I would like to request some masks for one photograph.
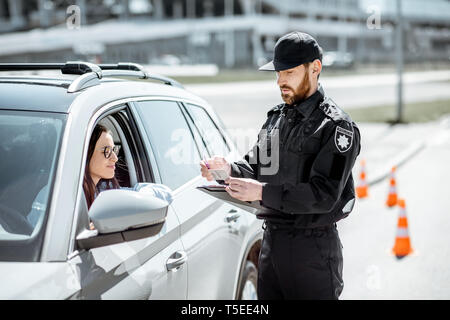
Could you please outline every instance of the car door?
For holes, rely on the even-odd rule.
[[[246,224],[242,219],[240,209],[210,196],[196,189],[197,186],[209,183],[199,175],[200,152],[207,150],[194,138],[199,132],[194,132],[187,122],[188,118],[180,104],[175,101],[166,101],[156,100],[138,102],[137,106],[153,148],[162,182],[174,190],[174,199],[172,205],[180,221],[181,229],[181,239],[188,258],[188,299],[232,299],[233,295],[235,276],[238,269],[238,258],[243,236],[243,228]]]
[[[227,252],[223,255],[227,262],[228,267],[218,280],[219,282],[218,286],[224,289],[219,293],[219,297],[229,299],[233,297],[233,293],[229,293],[238,276],[242,253],[245,245],[245,236],[250,225],[255,219],[255,215],[241,208],[226,202],[222,209],[217,211],[215,215],[221,215],[228,228],[228,233],[223,237],[229,240],[216,243],[215,250],[221,252]],[[189,103],[183,103],[184,107],[187,112],[187,118],[201,149],[203,154],[211,156],[216,155],[226,156],[234,150],[228,143],[219,126],[211,117],[207,110],[201,106]],[[208,228],[208,220],[202,222],[204,228]],[[192,290],[196,292],[201,292],[201,287]],[[184,244],[185,238],[182,232],[182,238]],[[205,251],[204,255],[211,254]],[[202,276],[197,273],[196,277]],[[202,263],[200,258],[198,264]],[[191,291],[189,287],[188,295]],[[210,184],[210,182],[205,183]]]
[[[165,222],[158,233],[149,237],[86,250],[81,250],[69,260],[79,278],[81,290],[71,298],[96,299],[185,299],[187,295],[187,267],[184,263],[185,259],[184,250],[180,238],[180,228],[179,221],[173,208],[169,206]],[[130,181],[136,180],[140,182],[152,182],[148,175],[149,171],[147,159],[149,150],[144,150],[141,134],[138,129],[128,108],[125,106],[114,114],[108,116],[108,122],[115,126],[114,141],[120,141],[125,158],[128,164],[127,168],[130,172]],[[87,230],[87,220],[82,218],[87,216],[87,208],[82,196],[78,222],[81,226],[78,233]]]

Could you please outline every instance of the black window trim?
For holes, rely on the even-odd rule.
[[[195,129],[209,155],[210,156],[212,155],[211,151],[206,144],[206,143],[203,137],[199,131],[196,125],[183,102],[179,100],[178,104],[181,111],[184,117],[192,136],[199,154],[201,160],[204,157],[201,153],[201,148],[200,148],[198,139],[196,139],[194,132],[194,128],[192,128],[191,123],[194,125]],[[188,119],[189,117],[190,121]]]
[[[126,108],[119,111],[119,112],[112,114],[112,116],[118,123],[121,128],[126,140],[131,153],[136,171],[136,174],[138,182],[154,182],[154,178],[153,173],[149,164],[148,156],[143,145],[141,134],[138,130],[136,125],[135,120],[130,110],[130,106],[127,104]]]
[[[190,118],[201,138],[203,142],[210,154],[210,156],[212,155],[212,151],[206,143],[197,125],[194,120],[192,115],[187,105],[188,104],[201,108],[205,113],[207,116],[211,121],[219,133],[222,138],[225,145],[228,150],[229,154],[232,150],[228,144],[228,142],[224,134],[221,129],[210,115],[208,111],[203,106],[193,103],[189,102],[185,103],[183,101],[183,106]]]

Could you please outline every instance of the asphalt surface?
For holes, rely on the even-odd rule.
[[[385,204],[388,193],[389,183],[387,179],[369,188],[369,198],[357,200],[354,210],[348,218],[338,223],[338,228],[344,248],[344,289],[341,299],[450,299],[450,271],[448,267],[450,263],[450,232],[450,217],[449,213],[450,203],[447,183],[450,179],[448,164],[450,157],[450,126],[445,125],[430,134],[423,149],[397,169],[396,179],[398,196],[405,199],[409,234],[414,254],[399,260],[391,253],[395,240],[399,210],[398,207],[390,209]],[[418,124],[415,128],[410,126],[404,133],[405,138],[408,131],[413,132],[422,129]]]

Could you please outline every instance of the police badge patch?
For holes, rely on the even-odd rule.
[[[336,129],[334,141],[337,148],[341,153],[343,153],[347,151],[351,148],[352,144],[353,136],[353,132],[337,126]]]

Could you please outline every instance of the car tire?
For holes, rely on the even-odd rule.
[[[253,262],[247,260],[245,266],[242,276],[238,297],[239,300],[257,300],[257,284],[258,274],[257,269]]]

